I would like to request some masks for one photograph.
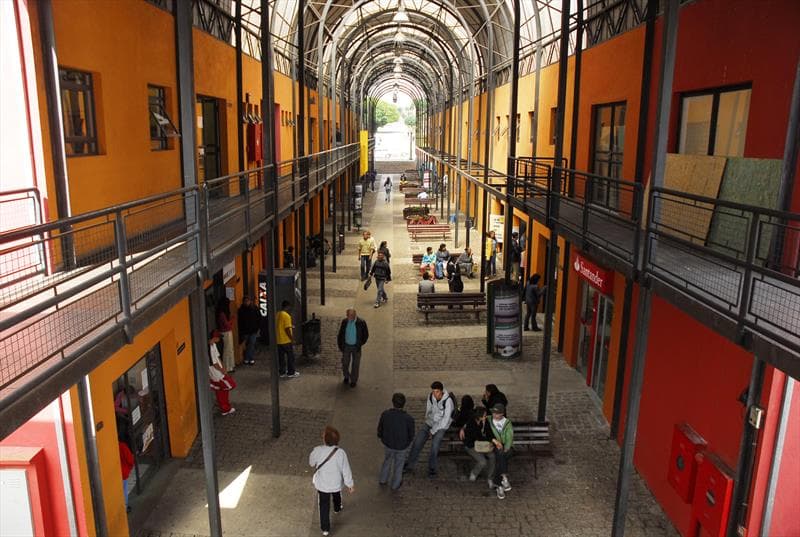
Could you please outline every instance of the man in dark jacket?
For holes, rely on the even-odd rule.
[[[374,277],[377,291],[376,297],[375,308],[379,308],[381,304],[388,301],[388,296],[385,291],[385,283],[391,281],[391,269],[389,264],[385,258],[383,252],[378,252],[377,256],[377,260],[370,270],[370,276]]]
[[[415,426],[414,419],[403,410],[406,400],[403,393],[395,393],[392,398],[393,408],[384,411],[380,418],[377,429],[377,435],[381,440],[384,446],[385,456],[379,477],[379,484],[384,485],[391,479],[390,489],[395,490],[399,489],[402,483],[402,472],[408,452],[407,450],[413,440],[415,432]]]
[[[361,347],[367,342],[369,335],[366,322],[362,319],[358,318],[354,309],[347,309],[347,316],[341,323],[337,338],[338,347],[342,353],[342,368],[344,379],[344,384],[348,384],[353,388],[357,385],[361,354]]]
[[[254,358],[256,347],[256,342],[260,326],[260,316],[258,308],[252,302],[249,296],[244,296],[243,301],[238,310],[238,327],[240,342],[245,342],[244,358],[243,363],[249,365],[255,364]]]
[[[538,309],[540,300],[545,288],[539,288],[538,283],[540,280],[540,275],[538,273],[531,276],[528,283],[525,288],[525,300],[527,309],[527,313],[524,324],[524,330],[529,330],[529,322],[532,318],[533,331],[540,331],[537,322],[536,313]]]
[[[511,277],[511,281],[515,283],[519,281],[522,250],[519,239],[519,235],[518,232],[513,232],[510,244]]]

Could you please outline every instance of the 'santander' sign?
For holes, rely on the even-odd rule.
[[[600,268],[600,267],[578,254],[575,254],[575,260],[573,264],[573,268],[577,274],[591,285],[599,290],[602,294],[611,295],[613,288],[613,271]]]

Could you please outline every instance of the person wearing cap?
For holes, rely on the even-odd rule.
[[[223,416],[227,416],[236,412],[235,408],[231,406],[229,399],[229,392],[236,387],[236,383],[232,377],[226,373],[220,359],[220,355],[217,345],[220,340],[220,335],[218,331],[214,330],[209,335],[209,380],[210,388],[214,391],[218,406]]]
[[[428,439],[432,440],[428,464],[428,477],[432,478],[437,476],[437,462],[438,452],[444,435],[451,424],[455,403],[452,396],[445,390],[443,384],[435,380],[431,385],[431,392],[427,400],[425,422],[419,430],[413,442],[408,461],[404,471],[412,471],[419,457],[421,451]]]
[[[490,427],[493,437],[492,441],[495,447],[495,470],[493,488],[496,489],[498,499],[505,499],[505,492],[512,490],[508,477],[508,459],[513,443],[513,427],[510,420],[505,416],[506,408],[502,403],[497,403],[490,410],[491,414]]]

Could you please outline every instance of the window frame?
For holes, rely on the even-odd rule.
[[[94,75],[90,72],[67,67],[59,66],[59,95],[62,112],[62,121],[64,128],[64,146],[66,158],[100,155],[98,134],[97,130],[94,87]],[[83,107],[85,115],[82,119],[86,135],[75,135],[69,133],[67,126],[73,123],[66,120],[66,109],[64,102],[66,92],[82,92]],[[78,82],[68,79],[67,74],[76,74],[84,81]],[[82,144],[86,150],[82,152],[75,152],[75,144]]]
[[[154,84],[147,84],[148,109],[150,137],[150,151],[160,151],[169,150],[174,147],[170,142],[170,138],[180,137],[180,134],[171,119],[166,109],[167,99],[167,88]],[[154,124],[158,130],[159,135],[154,137],[153,128]],[[150,94],[153,89],[159,93],[155,96]],[[158,147],[154,147],[154,142],[158,142]],[[163,123],[158,116],[167,122]]]
[[[719,106],[721,94],[747,90],[751,92],[750,97],[752,100],[752,82],[683,92],[678,92],[678,98],[676,134],[673,147],[675,154],[692,154],[690,153],[681,153],[680,150],[682,131],[682,121],[686,99],[696,97],[712,95],[711,115],[709,121],[709,128],[708,143],[705,156],[714,156],[714,148],[716,141],[717,122],[719,115]],[[746,142],[747,130],[745,124],[745,132],[744,134]],[[749,106],[748,111],[747,123],[749,123]]]
[[[622,145],[616,152],[614,143],[616,136],[615,130],[618,126],[616,123],[617,111],[620,107],[625,107],[625,123],[621,126],[625,127],[627,123],[627,100],[604,103],[591,104],[591,124],[590,139],[589,170],[591,174],[602,177],[621,180],[624,161],[624,139]],[[609,108],[611,120],[609,136],[609,150],[601,152],[608,155],[608,159],[601,159],[607,164],[608,174],[600,174],[596,169],[598,151],[597,144],[598,115],[603,108]],[[611,182],[602,182],[594,186],[590,203],[599,203],[609,209],[617,209],[620,203],[619,186]],[[619,174],[615,177],[612,171],[618,164]],[[612,156],[616,154],[620,155],[617,162]]]

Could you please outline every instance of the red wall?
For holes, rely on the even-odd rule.
[[[783,453],[777,486],[772,521],[768,535],[775,536],[800,536],[800,516],[798,516],[798,507],[800,503],[800,453],[800,382],[794,381],[793,395],[790,409]]]
[[[66,499],[64,492],[64,479],[61,470],[54,418],[56,412],[61,414],[64,425],[70,470],[72,485],[73,502],[75,506],[79,535],[87,535],[87,531],[80,477],[73,431],[69,398],[69,394],[64,394],[62,406],[57,399],[18,429],[0,442],[1,446],[34,447],[44,448],[47,488],[49,492],[48,502],[50,511],[49,515],[55,528],[54,535],[69,535],[70,531],[68,523]]]
[[[682,501],[666,481],[673,427],[677,423],[686,422],[708,442],[708,450],[720,456],[727,465],[735,469],[744,419],[744,407],[737,399],[748,385],[753,359],[746,351],[725,339],[658,297],[654,296],[636,449],[635,464],[660,504],[682,534],[687,534],[690,511],[690,506]]]

